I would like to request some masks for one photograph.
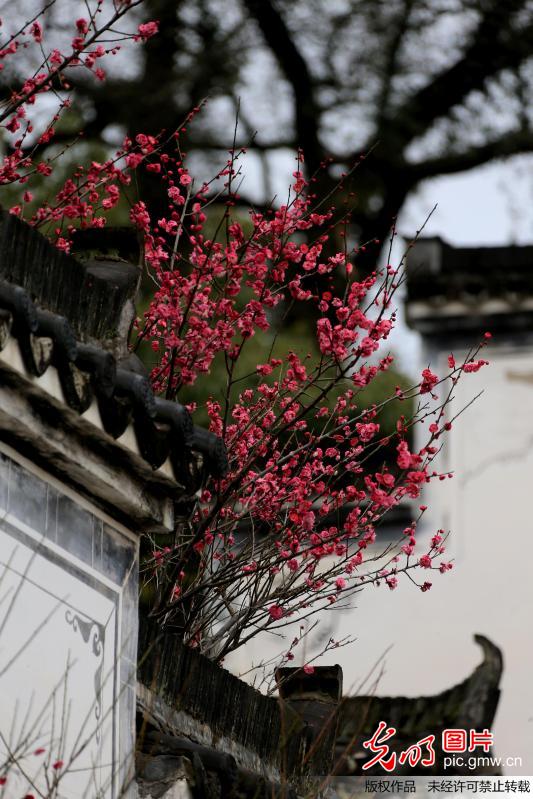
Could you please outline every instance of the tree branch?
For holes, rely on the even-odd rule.
[[[413,164],[408,167],[409,173],[413,177],[415,182],[439,175],[456,173],[474,168],[494,159],[503,158],[522,153],[533,152],[533,131],[523,129],[509,132],[499,138],[458,153],[452,153],[436,158],[426,160],[417,164]]]
[[[295,141],[289,137],[263,142],[255,138],[241,139],[236,140],[235,145],[236,150],[244,149],[250,151],[254,151],[262,153],[267,153],[279,149],[296,149],[297,145]],[[217,150],[228,151],[233,149],[234,145],[232,141],[217,140],[213,137],[195,133],[194,138],[187,144],[187,151],[200,150]]]
[[[524,8],[523,0],[490,0],[469,45],[459,60],[449,68],[438,75],[426,86],[415,94],[389,123],[394,126],[396,135],[404,147],[415,138],[426,132],[435,120],[446,115],[451,108],[461,103],[472,91],[482,89],[487,80],[507,68],[515,68],[530,56],[533,43],[533,25],[525,26],[518,35],[510,25],[513,15]]]
[[[293,90],[294,94],[296,137],[304,152],[308,169],[312,173],[317,170],[325,154],[318,138],[318,129],[320,118],[320,111],[314,96],[314,80],[302,55],[297,47],[285,22],[271,0],[244,0],[244,4],[251,15],[257,22],[267,44],[276,58],[283,73]]]
[[[413,7],[414,0],[403,0],[402,7],[398,18],[396,21],[396,27],[386,47],[384,72],[382,85],[377,104],[377,126],[378,130],[382,129],[386,123],[387,116],[389,111],[394,79],[397,71],[399,55],[402,49],[409,26],[409,21]]]

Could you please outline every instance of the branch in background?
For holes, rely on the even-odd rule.
[[[188,145],[188,151],[201,150],[212,150],[229,152],[235,146],[235,150],[247,150],[267,153],[275,150],[287,148],[293,150],[297,150],[297,145],[296,141],[288,136],[277,140],[267,141],[260,141],[256,138],[249,138],[241,140],[237,139],[234,144],[232,141],[218,141],[212,137],[195,134],[194,139]]]
[[[320,111],[314,95],[315,82],[301,53],[297,47],[285,22],[270,0],[245,0],[245,6],[256,21],[268,46],[277,60],[285,78],[289,83],[294,93],[296,139],[305,154],[307,167],[311,173],[315,172],[326,155],[318,138],[318,129],[320,121]]]
[[[409,169],[410,173],[415,177],[416,182],[442,174],[452,174],[474,168],[494,159],[503,158],[523,153],[533,152],[533,130],[519,130],[507,133],[499,138],[483,144],[458,153],[453,153],[412,165]]]
[[[386,48],[385,59],[385,66],[382,86],[377,104],[377,130],[380,131],[385,126],[390,106],[392,91],[393,93],[393,83],[397,73],[399,57],[408,31],[410,18],[414,3],[414,0],[403,0],[402,7],[396,23],[396,28]]]
[[[524,9],[523,0],[508,0],[504,3],[499,0],[492,0],[485,7],[484,13],[467,49],[457,62],[434,78],[431,82],[415,94],[403,107],[395,118],[390,121],[394,126],[398,139],[403,142],[404,147],[415,138],[425,133],[437,119],[446,116],[453,107],[462,103],[471,92],[482,89],[489,78],[508,68],[515,68],[530,55],[533,44],[533,25],[523,28],[518,36],[511,26],[513,15]]]

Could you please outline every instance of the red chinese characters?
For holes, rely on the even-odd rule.
[[[477,748],[481,746],[484,752],[488,752],[493,744],[493,735],[489,730],[485,729],[480,732],[472,729],[468,731],[463,729],[445,729],[442,734],[442,748],[445,753],[462,752],[466,752],[468,747],[468,752],[472,752]]]
[[[386,741],[390,740],[396,733],[396,728],[387,726],[386,722],[381,721],[372,737],[363,743],[363,747],[374,753],[374,757],[365,763],[362,768],[366,770],[378,764],[387,771],[391,772],[395,769],[397,762],[401,765],[407,764],[412,767],[419,765],[425,767],[435,765],[435,751],[434,747],[435,735],[431,734],[419,740],[400,753],[390,752],[390,748]]]

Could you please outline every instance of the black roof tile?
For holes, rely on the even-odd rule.
[[[361,765],[371,757],[370,752],[362,747],[362,743],[373,735],[381,720],[386,720],[387,725],[396,729],[396,735],[390,742],[391,750],[398,752],[406,749],[427,735],[435,734],[435,746],[438,758],[434,769],[423,768],[422,773],[442,773],[440,743],[442,731],[447,728],[460,729],[482,729],[491,727],[496,711],[500,694],[499,686],[503,669],[502,653],[496,645],[482,635],[475,635],[474,639],[483,651],[483,660],[464,681],[436,695],[417,697],[396,697],[364,696],[346,697],[340,705],[339,731],[337,739],[338,774],[360,773]],[[404,770],[397,768],[394,773],[414,773],[407,765]],[[380,773],[380,766],[368,770],[369,775]]]
[[[11,338],[16,338],[26,372],[39,378],[51,367],[56,368],[66,404],[79,414],[84,413],[96,398],[103,428],[115,440],[132,424],[141,457],[157,470],[169,458],[176,480],[189,491],[197,489],[207,474],[222,477],[229,466],[224,442],[209,431],[195,427],[187,410],[181,404],[153,396],[146,368],[136,356],[127,355],[127,343],[116,339],[124,335],[124,324],[130,311],[126,308],[137,282],[138,269],[130,264],[81,262],[58,251],[38,233],[26,224],[4,212],[0,212],[0,354]],[[116,355],[121,352],[126,356],[117,361]]]
[[[487,297],[502,297],[508,294],[522,295],[533,295],[533,246],[471,247],[454,247],[438,237],[419,239],[409,254],[407,264],[407,279],[408,301],[429,299],[441,296],[449,300],[467,295],[476,297],[481,294]]]

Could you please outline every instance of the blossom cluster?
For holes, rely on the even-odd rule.
[[[318,207],[299,155],[287,204],[261,211],[250,209],[248,221],[231,214],[236,198],[231,186],[238,172],[234,153],[215,179],[224,182],[225,209],[214,237],[205,235],[211,187],[205,183],[196,190],[184,163],[166,154],[158,170],[169,199],[169,213],[154,222],[141,200],[132,207],[131,219],[145,237],[147,262],[157,287],[143,319],[138,322],[138,340],[149,341],[156,360],[151,376],[156,390],[178,399],[183,388],[208,374],[217,355],[226,359],[226,381],[217,394],[204,398],[211,431],[224,439],[230,456],[230,473],[205,487],[193,521],[191,534],[166,553],[154,552],[155,579],[167,579],[165,612],[182,613],[189,597],[195,598],[185,624],[187,641],[221,657],[244,642],[253,630],[279,627],[328,607],[372,582],[395,590],[402,572],[433,570],[444,574],[453,564],[444,559],[446,534],[439,530],[428,543],[418,543],[416,519],[391,551],[379,547],[379,526],[388,511],[404,501],[419,502],[423,487],[431,480],[452,477],[431,467],[442,437],[452,426],[445,416],[449,399],[438,399],[447,382],[452,388],[460,377],[487,364],[473,352],[458,364],[450,360],[448,373],[438,376],[428,366],[409,392],[397,392],[377,406],[367,407],[359,400],[364,389],[394,362],[390,354],[378,355],[395,325],[394,297],[401,279],[401,266],[358,277],[354,250],[331,251],[331,242],[346,223],[333,207]],[[291,350],[273,355],[271,343],[281,314],[289,307],[314,328],[314,354]],[[265,344],[269,357],[257,364],[255,379],[234,397],[232,391],[240,382],[239,362],[254,336]],[[395,436],[382,433],[379,416],[385,406],[408,396],[421,398],[414,418],[399,417]],[[430,418],[427,443],[413,451],[409,433],[413,425]],[[424,593],[432,583],[412,579]],[[200,595],[200,585],[209,585],[213,592]],[[377,452],[383,452],[381,467],[375,468]]]
[[[0,162],[0,185],[15,184],[24,185],[34,176],[50,176],[63,155],[64,151],[42,158],[43,151],[55,141],[58,125],[63,115],[72,105],[70,79],[81,71],[102,82],[106,76],[104,64],[108,56],[117,55],[126,40],[143,42],[157,33],[158,25],[156,21],[141,23],[137,30],[129,34],[116,30],[123,16],[142,1],[136,0],[128,3],[103,0],[85,4],[86,15],[75,20],[64,42],[52,47],[46,46],[45,13],[56,0],[52,0],[30,20],[17,29],[0,37],[0,70],[8,70],[17,76],[18,83],[0,105],[0,128],[5,131],[10,146]],[[38,101],[45,96],[55,100],[56,110],[51,116],[39,111]],[[31,192],[25,191],[21,202],[10,209],[13,214],[21,215],[25,205],[33,199]],[[21,55],[30,76],[19,76]],[[26,63],[31,59],[31,69]]]

